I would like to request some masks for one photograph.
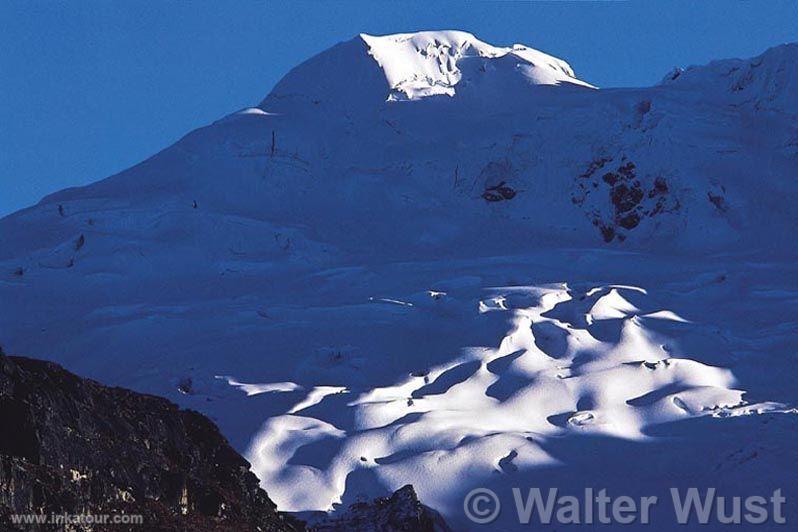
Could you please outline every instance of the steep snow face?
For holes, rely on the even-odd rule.
[[[258,106],[262,109],[271,112],[295,114],[299,109],[308,108],[329,112],[327,108],[331,107],[337,110],[346,109],[358,114],[380,106],[385,101],[388,90],[384,76],[378,65],[369,54],[367,45],[362,39],[357,38],[338,44],[298,65],[279,81],[268,95]]]
[[[511,96],[512,92],[528,90],[530,86],[547,85],[592,86],[576,78],[572,69],[565,61],[520,44],[509,47],[497,47],[481,41],[469,33],[458,31],[429,31],[417,33],[374,36],[365,34],[335,46],[302,64],[288,74],[260,105],[266,110],[285,109],[286,101],[317,105],[328,101],[347,108],[351,103],[362,110],[385,101],[416,100],[432,96],[454,96],[476,91],[482,97]]]

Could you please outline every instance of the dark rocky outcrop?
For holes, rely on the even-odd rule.
[[[724,196],[720,194],[713,194],[710,190],[707,194],[708,199],[715,207],[719,212],[724,213],[728,212],[728,204],[727,204]]]
[[[483,199],[490,202],[494,202],[513,199],[516,195],[517,191],[511,187],[507,186],[503,180],[498,185],[487,187],[482,195]]]
[[[505,158],[489,162],[481,171],[477,179],[484,183],[484,190],[480,197],[489,202],[498,202],[512,199],[517,195],[518,191],[507,183],[512,181],[516,178],[516,173],[509,159]]]
[[[587,212],[594,226],[598,228],[603,240],[608,243],[616,239],[621,241],[646,218],[652,218],[661,214],[676,212],[681,207],[678,199],[674,197],[666,179],[661,176],[651,176],[639,177],[636,164],[623,157],[620,165],[613,171],[598,172],[614,160],[607,157],[601,157],[592,161],[576,181],[576,188],[572,193],[571,200],[573,204],[584,208],[594,191],[607,189],[608,202],[600,200]]]
[[[176,531],[181,530],[294,531],[305,527],[279,514],[249,468],[250,464],[232,449],[213,423],[197,412],[182,410],[167,400],[118,388],[110,388],[74,375],[55,364],[19,357],[0,356],[0,530],[55,530],[63,527],[23,525],[16,529],[11,523],[11,514],[134,514],[143,516],[143,524],[129,529],[153,531]],[[125,525],[73,527],[77,530],[126,530]]]
[[[278,512],[250,468],[250,464],[233,449],[210,420],[197,412],[182,410],[165,399],[108,386],[76,376],[54,363],[5,355],[0,348],[0,532],[29,530],[193,532],[220,531],[297,532],[307,530],[305,522]],[[437,513],[421,505],[412,486],[406,486],[389,497],[355,505],[337,518],[326,518],[310,530],[327,531],[401,531],[428,532],[449,530]],[[45,524],[15,524],[12,517],[23,515],[142,516],[140,524],[84,524],[69,526]]]
[[[326,519],[310,527],[309,531],[316,532],[446,532],[450,530],[438,513],[424,506],[419,500],[412,486],[406,485],[395,492],[389,497],[379,498],[370,503],[358,503],[351,505],[347,511],[340,517]]]

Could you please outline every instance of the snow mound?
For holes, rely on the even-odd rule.
[[[492,345],[463,348],[460,355],[439,364],[420,368],[393,384],[318,398],[309,392],[308,408],[290,410],[266,420],[252,441],[246,455],[279,507],[287,511],[330,510],[369,490],[371,482],[391,487],[411,482],[427,502],[440,509],[456,508],[459,494],[447,485],[483,486],[502,474],[514,478],[534,478],[535,471],[561,465],[551,449],[567,438],[583,439],[586,451],[599,437],[644,443],[654,440],[658,427],[705,417],[718,419],[767,414],[795,414],[791,408],[773,401],[750,402],[730,369],[671,354],[666,347],[675,341],[660,331],[655,323],[627,314],[638,310],[623,298],[634,297],[647,313],[657,305],[639,287],[597,286],[585,291],[571,290],[566,283],[488,288],[468,298],[461,287],[446,294],[450,305],[459,305],[461,325],[473,330],[486,330],[486,322],[499,320],[510,329],[493,338]],[[444,300],[438,299],[423,308],[409,307],[407,311],[424,313],[419,319],[434,320]],[[699,332],[702,326],[680,324],[678,340]],[[585,315],[586,308],[602,324],[571,318]],[[448,517],[456,523],[458,515],[449,509]]]

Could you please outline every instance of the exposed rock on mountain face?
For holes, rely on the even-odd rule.
[[[182,410],[167,400],[118,388],[111,388],[77,377],[55,364],[25,358],[0,356],[0,422],[3,428],[0,444],[0,506],[1,528],[9,524],[11,514],[139,514],[144,517],[143,530],[190,530],[291,531],[305,528],[280,515],[249,469],[249,463],[231,448],[210,420],[196,412]],[[30,525],[23,525],[24,530],[36,529]]]
[[[389,497],[379,498],[370,503],[361,503],[353,504],[343,516],[338,518],[325,520],[311,527],[312,532],[398,532],[402,531],[413,532],[445,532],[450,530],[443,520],[438,514],[421,504],[414,489],[411,485],[406,485]]]
[[[612,162],[612,158],[600,158],[593,161],[584,173],[579,176],[572,194],[572,202],[580,206],[591,200],[592,209],[588,212],[588,216],[601,233],[604,240],[610,243],[616,236],[621,241],[646,218],[653,218],[659,215],[677,212],[680,208],[679,199],[671,194],[667,180],[661,176],[646,176],[642,182],[638,176],[635,163],[624,158],[619,166],[613,171],[605,172],[605,166]],[[601,191],[609,187],[607,197],[612,208],[605,214],[595,205],[608,202],[600,198],[596,203],[595,193],[591,198],[592,192]]]

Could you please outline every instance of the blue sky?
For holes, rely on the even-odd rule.
[[[651,85],[673,67],[704,63],[715,58],[755,56],[770,46],[798,40],[798,2],[652,2],[372,2],[161,1],[113,2],[84,0],[73,2],[3,0],[0,4],[0,216],[34,203],[44,195],[64,187],[85,184],[127,168],[174,142],[188,131],[262,99],[278,79],[293,66],[323,49],[362,32],[379,34],[430,29],[464,29],[498,46],[520,42],[568,60],[580,78],[603,87]]]

